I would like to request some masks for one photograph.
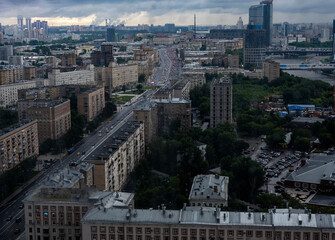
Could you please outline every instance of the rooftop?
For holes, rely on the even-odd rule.
[[[287,181],[302,182],[310,183],[319,184],[321,180],[328,180],[335,181],[335,155],[313,154],[310,159],[307,160],[305,165],[289,174],[286,179]]]
[[[34,122],[37,122],[37,120],[30,120],[26,119],[28,120],[21,120],[21,121],[10,126],[6,128],[0,130],[0,137],[4,137],[4,135],[5,135],[12,132],[18,131],[23,128],[24,128],[28,125]]]
[[[190,200],[209,200],[207,201],[216,200],[222,200],[227,201],[228,199],[228,188],[229,178],[224,176],[214,175],[198,175],[194,177],[194,178],[192,186],[189,197]]]
[[[335,228],[335,223],[333,220],[335,216],[334,214],[312,214],[307,210],[303,210],[297,211],[288,209],[265,212],[236,212],[220,211],[219,209],[207,207],[185,207],[181,210],[173,210],[159,209],[155,210],[151,209],[130,209],[110,208],[108,209],[96,207],[88,211],[88,213],[80,220],[84,223],[95,223],[99,222],[110,223],[131,223],[135,224],[139,223],[143,224],[160,224],[164,225],[169,224],[183,224],[223,226],[257,226],[273,228],[274,227],[288,227],[311,228]]]
[[[141,122],[139,121],[135,121],[129,120],[131,121],[128,121],[112,135],[108,138],[106,139],[104,143],[97,147],[97,148],[84,160],[89,162],[102,161],[108,161],[110,156],[116,152],[119,147],[123,145],[129,138],[130,136],[136,132],[136,131],[140,126]]]

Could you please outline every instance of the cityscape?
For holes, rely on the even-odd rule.
[[[335,240],[335,17],[332,3],[263,0],[247,2],[243,0],[219,2],[210,0],[205,2],[125,1],[121,3],[108,1],[19,1],[1,0],[0,5],[0,239],[27,240]]]

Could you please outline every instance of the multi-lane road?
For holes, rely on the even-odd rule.
[[[99,128],[81,141],[75,148],[73,152],[55,163],[47,169],[43,170],[44,172],[32,183],[28,186],[0,210],[0,239],[24,239],[24,210],[22,207],[22,201],[26,196],[32,192],[41,184],[46,180],[47,176],[57,169],[62,169],[70,163],[84,161],[86,157],[105,141],[109,137],[116,131],[128,120],[132,118],[133,110],[136,106],[138,104],[147,98],[151,98],[153,94],[158,90],[156,88],[148,91],[138,98],[133,103],[123,107],[121,111],[116,114],[110,119],[102,124]],[[154,84],[163,87],[167,87],[170,79],[171,70],[173,63],[168,55],[168,50],[171,54],[171,49],[159,49],[160,65],[153,78]]]

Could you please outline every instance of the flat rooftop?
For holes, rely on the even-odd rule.
[[[37,122],[37,120],[31,120],[25,119],[27,120],[21,120],[21,121],[10,126],[6,128],[1,129],[0,132],[0,138],[9,133],[17,131],[22,128],[24,128],[28,125],[34,122]]]

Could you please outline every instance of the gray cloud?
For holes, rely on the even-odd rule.
[[[163,15],[175,13],[181,15],[185,13],[185,18],[192,12],[212,14],[228,14],[236,16],[248,14],[249,5],[258,4],[259,1],[239,0],[187,0],[183,1],[177,0],[125,0],[121,1],[111,0],[20,0],[0,0],[0,21],[6,18],[13,17],[20,15],[34,17],[71,17],[79,18],[86,17],[93,14],[96,16],[95,23],[101,22],[106,18],[111,18],[117,21],[121,17],[137,13],[144,11],[148,13],[148,18],[155,18],[158,22],[158,17]],[[274,0],[274,20],[278,22],[285,21],[289,19],[289,14],[294,14],[295,18],[303,21],[316,22],[326,22],[331,20],[334,10],[335,0]],[[235,23],[237,19],[234,19],[230,24]],[[173,15],[170,20],[174,20]]]

